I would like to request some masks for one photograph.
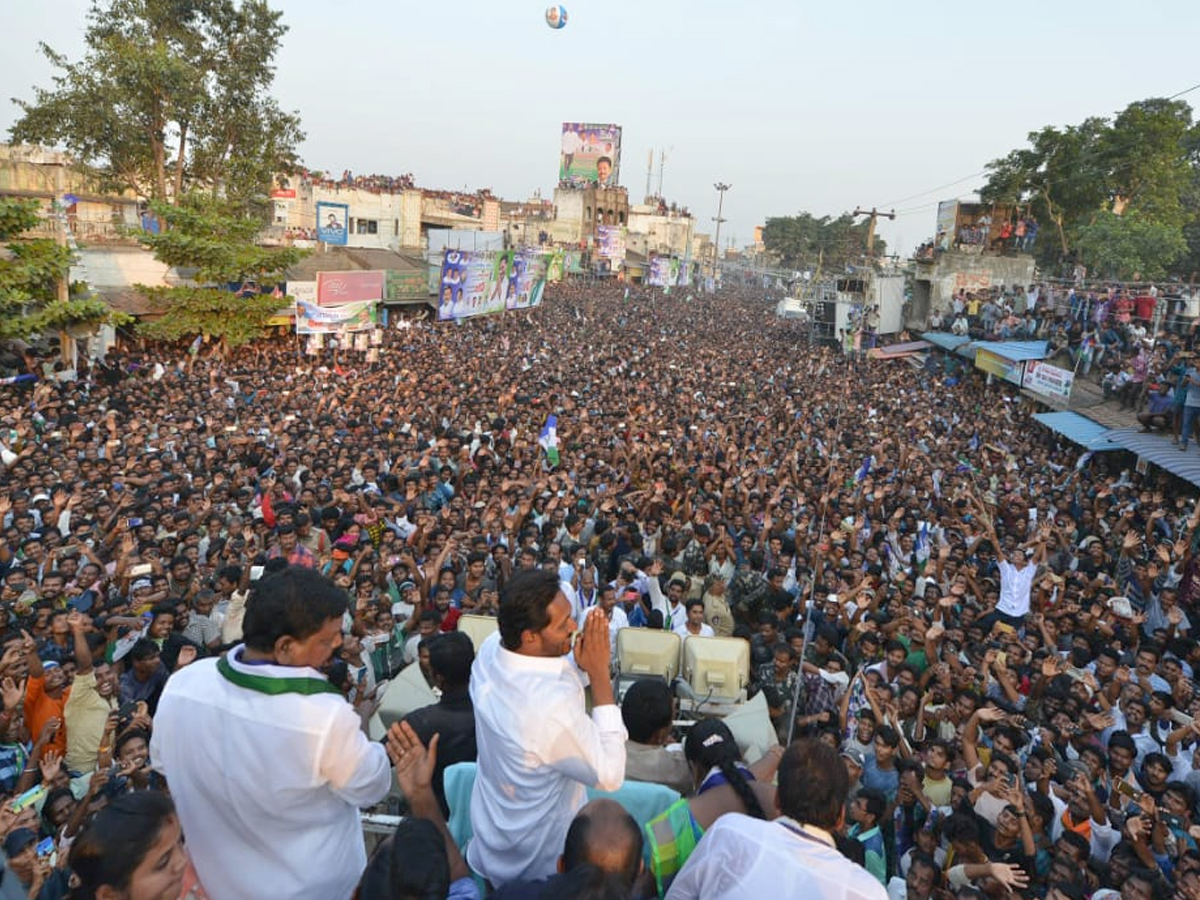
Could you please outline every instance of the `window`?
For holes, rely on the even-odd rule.
[[[360,235],[373,235],[378,234],[378,220],[360,219],[356,219],[356,233]]]

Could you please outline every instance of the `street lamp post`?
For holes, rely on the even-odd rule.
[[[725,221],[722,216],[724,193],[731,188],[731,185],[723,182],[718,182],[714,184],[714,189],[717,190],[719,198],[718,205],[718,213],[714,220],[716,224],[714,243],[712,274],[714,285],[716,284],[720,242],[720,234],[721,224]]]

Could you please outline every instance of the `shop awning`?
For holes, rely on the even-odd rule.
[[[1072,411],[1055,411],[1035,414],[1031,417],[1046,427],[1088,450],[1095,452],[1124,449],[1121,445],[1111,441],[1110,436],[1114,431],[1091,419]]]

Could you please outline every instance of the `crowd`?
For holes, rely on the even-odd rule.
[[[1193,486],[1066,444],[1030,420],[1029,402],[968,372],[871,359],[850,368],[839,349],[809,345],[799,327],[733,290],[712,297],[565,282],[538,309],[449,326],[422,322],[387,333],[379,361],[346,375],[284,341],[255,343],[226,358],[131,344],[68,379],[24,378],[0,388],[0,600],[8,623],[0,637],[0,823],[5,861],[0,897],[436,897],[862,897],[913,900],[1021,896],[1057,899],[1200,897],[1200,736],[1195,615],[1200,511]],[[781,746],[750,760],[722,718],[703,719],[679,735],[670,687],[647,679],[617,697],[609,680],[618,629],[671,628],[685,641],[713,634],[750,643],[753,700],[761,697]],[[371,742],[364,730],[390,682],[415,667],[440,698]],[[368,859],[357,814],[399,790],[411,815]],[[628,791],[632,783],[669,800],[650,814],[585,790]],[[1071,300],[1033,288],[1017,318],[1043,322]],[[463,614],[498,616],[498,633],[475,647],[455,626]],[[448,765],[476,760],[474,787],[449,782]],[[459,843],[446,822],[466,805],[472,839]]]

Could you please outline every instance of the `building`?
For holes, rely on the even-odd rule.
[[[44,210],[44,226],[33,233],[33,237],[55,237],[58,228],[52,208],[57,197],[65,214],[67,224],[77,242],[130,242],[126,229],[141,228],[141,204],[132,191],[118,192],[104,190],[97,181],[78,169],[66,154],[36,146],[0,144],[0,196],[37,200]]]
[[[630,209],[627,190],[621,186],[604,188],[594,185],[583,187],[559,187],[554,190],[555,217],[551,225],[550,232],[555,243],[586,247],[596,239],[598,227],[604,225],[628,226]]]
[[[935,239],[920,249],[914,260],[911,307],[906,322],[910,327],[925,328],[933,310],[949,313],[954,295],[1000,291],[1029,285],[1034,282],[1035,263],[1031,254],[999,242],[1000,229],[1004,222],[1014,220],[1019,213],[1015,207],[1005,204],[983,204],[952,200],[939,203]]]

